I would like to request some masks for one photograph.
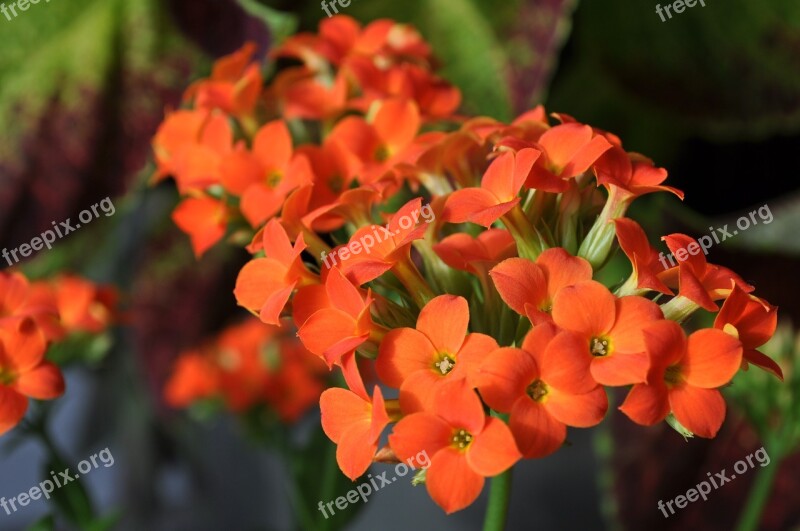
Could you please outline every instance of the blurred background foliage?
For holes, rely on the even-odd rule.
[[[149,142],[166,109],[179,107],[183,89],[195,78],[208,74],[212,60],[253,39],[263,52],[294,28],[313,30],[324,15],[318,0],[85,0],[79,3],[62,0],[34,5],[10,21],[0,16],[0,246],[12,248],[106,196],[116,197],[117,215],[68,238],[24,266],[34,277],[65,268],[120,285],[127,297],[129,332],[123,333],[114,354],[100,370],[89,415],[112,421],[87,424],[76,446],[113,432],[138,459],[120,492],[136,494],[125,501],[127,527],[222,524],[246,528],[266,512],[273,511],[276,530],[287,520],[286,508],[260,507],[247,513],[245,502],[283,496],[280,481],[263,487],[264,471],[254,473],[246,460],[254,458],[230,439],[230,425],[199,438],[196,426],[164,409],[158,395],[176,353],[222,327],[236,313],[230,287],[246,256],[240,250],[216,249],[196,264],[186,241],[168,221],[177,197],[170,183],[144,190],[151,169]],[[781,307],[781,316],[800,323],[800,299],[795,276],[800,260],[800,188],[795,154],[800,140],[800,4],[795,0],[708,0],[663,23],[655,12],[656,2],[549,0],[354,0],[343,12],[364,21],[387,17],[416,25],[441,59],[442,74],[464,91],[464,115],[484,114],[507,120],[538,103],[619,135],[628,149],[645,153],[670,172],[670,183],[686,191],[685,204],[670,198],[646,198],[631,212],[655,236],[681,230],[697,237],[767,203],[775,218],[711,250],[710,261],[731,267],[759,288],[758,294]],[[698,474],[721,469],[771,437],[748,421],[748,407],[740,407],[719,439],[688,444],[660,428],[648,430],[620,422],[598,440],[607,442],[604,491],[615,494],[604,506],[612,521],[627,528],[669,529],[677,522],[661,520],[653,500],[678,494]],[[796,502],[800,462],[786,451],[763,529],[784,529],[800,520]],[[719,517],[746,495],[751,477],[722,490],[718,500],[681,513],[681,523],[719,528]],[[183,502],[194,510],[166,517],[171,502],[152,489],[180,462],[193,471]],[[588,516],[552,513],[565,505],[553,500],[538,504],[544,524],[552,517],[563,526],[599,524],[595,498],[584,501]],[[473,524],[469,512],[452,520],[422,510],[420,514],[443,529]],[[246,463],[202,464],[208,449],[237,453]],[[513,510],[530,502],[516,496],[512,502],[512,529],[524,528],[528,512]],[[524,467],[521,484],[530,484],[542,468]],[[557,454],[549,466],[561,466],[574,455]],[[257,493],[234,501],[226,489]],[[194,509],[217,500],[218,511]]]

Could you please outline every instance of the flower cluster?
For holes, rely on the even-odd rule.
[[[305,225],[327,232],[341,226],[346,218],[342,209],[353,208],[362,213],[376,191],[350,191],[357,175],[362,183],[373,183],[408,158],[422,121],[450,116],[460,103],[460,92],[434,74],[430,48],[413,28],[387,20],[376,21],[363,28],[349,17],[337,17],[321,22],[319,35],[298,34],[272,52],[271,57],[300,64],[282,69],[266,87],[257,61],[252,61],[256,46],[251,43],[217,62],[210,78],[194,83],[185,93],[186,108],[169,113],[152,141],[157,165],[155,182],[171,175],[184,199],[172,216],[178,227],[190,235],[195,252],[199,256],[224,237],[229,227],[259,227],[281,213],[295,235]],[[294,145],[286,120],[291,120],[296,137],[308,138],[326,136],[321,145]],[[307,127],[301,120],[317,120],[318,129]],[[376,104],[395,99],[375,113]],[[264,117],[284,117],[271,121]]]
[[[173,407],[183,408],[201,400],[221,398],[230,411],[241,413],[257,405],[268,405],[284,421],[293,422],[317,403],[325,385],[325,365],[277,326],[266,326],[253,317],[225,329],[213,340],[197,349],[180,354],[164,392],[167,403]]]
[[[99,333],[111,324],[115,317],[116,293],[112,288],[99,286],[76,276],[64,275],[49,281],[30,282],[23,274],[16,273],[0,273],[0,436],[14,428],[26,414],[30,398],[38,400],[52,400],[64,394],[65,384],[60,367],[44,358],[49,344],[62,341],[74,333]]]
[[[179,226],[191,235],[198,254],[220,239],[236,211],[257,231],[248,248],[255,257],[240,271],[234,292],[238,303],[271,327],[291,318],[306,349],[343,374],[348,389],[327,389],[320,398],[323,430],[336,443],[339,467],[351,480],[363,475],[374,460],[406,460],[424,450],[432,459],[423,479],[432,498],[449,514],[474,502],[487,478],[503,473],[521,459],[547,456],[564,444],[568,428],[598,425],[608,411],[607,387],[631,388],[620,410],[638,424],[651,425],[666,419],[699,436],[713,437],[723,422],[726,406],[718,389],[751,363],[781,376],[780,367],[757,350],[775,332],[777,309],[751,294],[754,289],[729,269],[708,263],[684,234],[663,237],[671,251],[688,247],[687,259],[665,271],[641,226],[624,216],[633,200],[653,192],[683,193],[663,184],[668,173],[640,154],[627,151],[617,136],[539,107],[506,124],[487,117],[464,119],[453,116],[459,93],[431,73],[430,49],[413,29],[383,20],[363,28],[342,15],[322,22],[318,35],[298,34],[273,53],[303,63],[278,72],[264,92],[270,117],[262,127],[247,127],[251,85],[261,79],[245,66],[248,48],[218,62],[211,80],[200,81],[189,92],[194,108],[170,114],[155,141],[161,175],[173,175],[186,198],[174,213]],[[595,280],[618,244],[634,270],[627,281],[608,287]],[[328,265],[318,259],[380,230],[387,236],[367,251]],[[687,334],[679,324],[700,308],[718,313],[713,327]],[[420,223],[422,204],[434,211],[436,223]],[[243,138],[233,147],[232,132],[237,123]],[[391,424],[388,446],[382,447],[383,434]]]

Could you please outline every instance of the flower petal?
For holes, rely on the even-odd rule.
[[[617,353],[602,357],[596,357],[592,360],[590,369],[592,375],[597,382],[606,386],[621,386],[646,382],[650,366],[650,359],[646,352],[640,352],[631,354]]]
[[[608,408],[608,399],[605,389],[597,385],[592,391],[582,394],[572,394],[551,388],[543,405],[546,410],[552,417],[568,426],[579,427],[590,427],[599,424],[603,419]]]
[[[518,447],[526,458],[543,457],[552,453],[559,449],[566,438],[566,426],[552,417],[541,404],[535,402],[528,397],[524,397],[519,400],[512,410],[509,424],[516,441]]]
[[[597,336],[607,333],[614,323],[615,309],[615,298],[605,286],[595,281],[587,281],[563,288],[554,297],[552,316],[557,325],[563,328],[574,331],[586,336]]]
[[[724,420],[726,408],[725,402],[720,392],[715,389],[704,389],[693,387],[689,384],[669,390],[669,402],[674,415],[680,423],[695,434],[702,437],[709,438],[715,437]]]
[[[63,394],[65,390],[65,382],[62,374],[58,366],[50,362],[45,361],[32,370],[21,373],[13,386],[18,392],[28,397],[40,400],[49,400],[57,398]]]
[[[28,407],[28,399],[14,390],[6,386],[0,385],[0,435],[2,435],[16,426],[25,415]]]
[[[425,334],[430,340],[437,352],[443,352],[455,354],[460,350],[468,330],[469,320],[469,306],[465,298],[452,295],[441,295],[431,300],[421,311],[417,321],[417,330]]]
[[[474,502],[480,494],[485,481],[483,476],[474,471],[468,464],[465,453],[453,448],[447,448],[435,454],[427,470],[426,479],[427,489],[432,499],[448,514],[465,508]]]
[[[640,425],[651,426],[665,419],[670,410],[667,388],[662,379],[662,381],[651,384],[640,384],[634,385],[619,409],[632,420]]]
[[[423,452],[432,457],[438,452],[450,445],[453,429],[445,420],[433,414],[425,412],[420,412],[409,415],[400,420],[394,427],[392,432],[389,436],[390,447],[401,461],[407,462]]]
[[[503,472],[515,464],[522,456],[516,445],[514,438],[508,426],[500,419],[493,417],[489,417],[483,430],[474,440],[466,453],[467,461],[473,470],[483,476],[492,477]]]
[[[742,357],[742,349],[741,342],[735,338],[718,329],[704,329],[693,333],[689,336],[687,350],[683,364],[683,375],[687,383],[691,386],[703,388],[715,388],[727,384],[733,377],[741,365]]]
[[[499,293],[508,306],[520,315],[525,315],[525,304],[531,304],[538,309],[547,297],[547,280],[544,272],[540,266],[530,260],[522,258],[510,258],[495,266],[489,273]]]
[[[436,350],[428,337],[416,329],[408,328],[400,328],[389,331],[381,342],[375,367],[379,377],[387,385],[398,389],[405,379],[413,373],[424,369],[432,372],[436,354]]]
[[[505,347],[493,351],[481,365],[476,378],[477,386],[484,401],[494,410],[505,413],[509,413],[517,399],[525,394],[527,386],[535,380],[538,374],[535,362],[529,354],[519,349]]]

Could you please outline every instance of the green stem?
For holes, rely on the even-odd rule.
[[[484,522],[483,531],[502,531],[505,529],[510,498],[513,466],[501,474],[491,479],[489,500]]]
[[[336,456],[336,445],[332,443],[328,445],[327,452],[325,459],[325,467],[323,471],[321,494],[320,499],[326,501],[333,498],[336,484],[336,477],[339,472]],[[320,522],[320,531],[328,531],[332,523],[330,519],[323,519]]]
[[[770,465],[759,469],[749,494],[743,511],[737,526],[737,531],[754,531],[758,529],[762,514],[772,488],[779,466],[779,460],[774,458]]]

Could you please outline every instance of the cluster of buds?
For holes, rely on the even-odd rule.
[[[232,105],[259,77],[245,66],[248,48],[220,61],[211,80],[200,81],[190,91],[194,108],[170,114],[155,140],[161,175],[172,174],[186,198],[174,216],[200,253],[235,228],[234,217],[245,219],[256,232],[247,249],[255,256],[240,272],[234,292],[238,303],[272,327],[291,321],[306,349],[342,372],[348,389],[327,389],[320,398],[323,430],[338,446],[337,457],[342,473],[355,480],[376,460],[406,460],[425,450],[432,460],[424,479],[432,499],[449,513],[472,504],[488,478],[501,474],[521,459],[548,456],[564,443],[568,427],[591,427],[607,415],[607,387],[631,388],[620,410],[638,424],[650,425],[666,420],[698,436],[713,437],[723,422],[726,406],[718,389],[751,363],[781,376],[780,367],[757,350],[774,333],[777,309],[751,294],[754,289],[731,271],[695,254],[665,271],[641,226],[625,216],[631,202],[647,193],[664,192],[683,198],[682,192],[664,185],[667,172],[642,155],[626,151],[618,137],[561,114],[548,115],[540,106],[506,124],[490,118],[457,118],[458,92],[432,74],[429,48],[411,28],[381,20],[362,29],[341,15],[322,22],[319,35],[297,35],[272,54],[298,60],[304,65],[280,71],[261,93],[266,95],[265,111],[273,113],[261,128],[246,125],[251,115]],[[618,244],[631,261],[632,277],[615,287],[594,280]],[[679,324],[699,308],[718,313],[713,327],[687,335]],[[674,234],[662,238],[673,252],[691,243],[689,236]],[[391,426],[387,447],[379,448],[381,436]],[[232,147],[234,128],[243,136]]]
[[[65,340],[68,336],[78,333],[98,334],[114,321],[117,296],[113,288],[96,285],[76,276],[64,275],[49,281],[30,282],[21,272],[0,273],[0,436],[18,425],[27,412],[30,398],[38,400],[52,400],[64,394],[65,384],[60,368],[45,357],[49,345]]]
[[[175,368],[165,388],[165,400],[171,406],[177,408],[188,407],[200,401],[221,399],[229,411],[243,413],[255,407],[265,405],[273,411],[285,422],[294,422],[318,403],[320,395],[325,387],[327,371],[324,364],[279,327],[265,325],[255,318],[250,318],[241,323],[229,326],[211,341],[198,348],[182,353],[175,364]]]

